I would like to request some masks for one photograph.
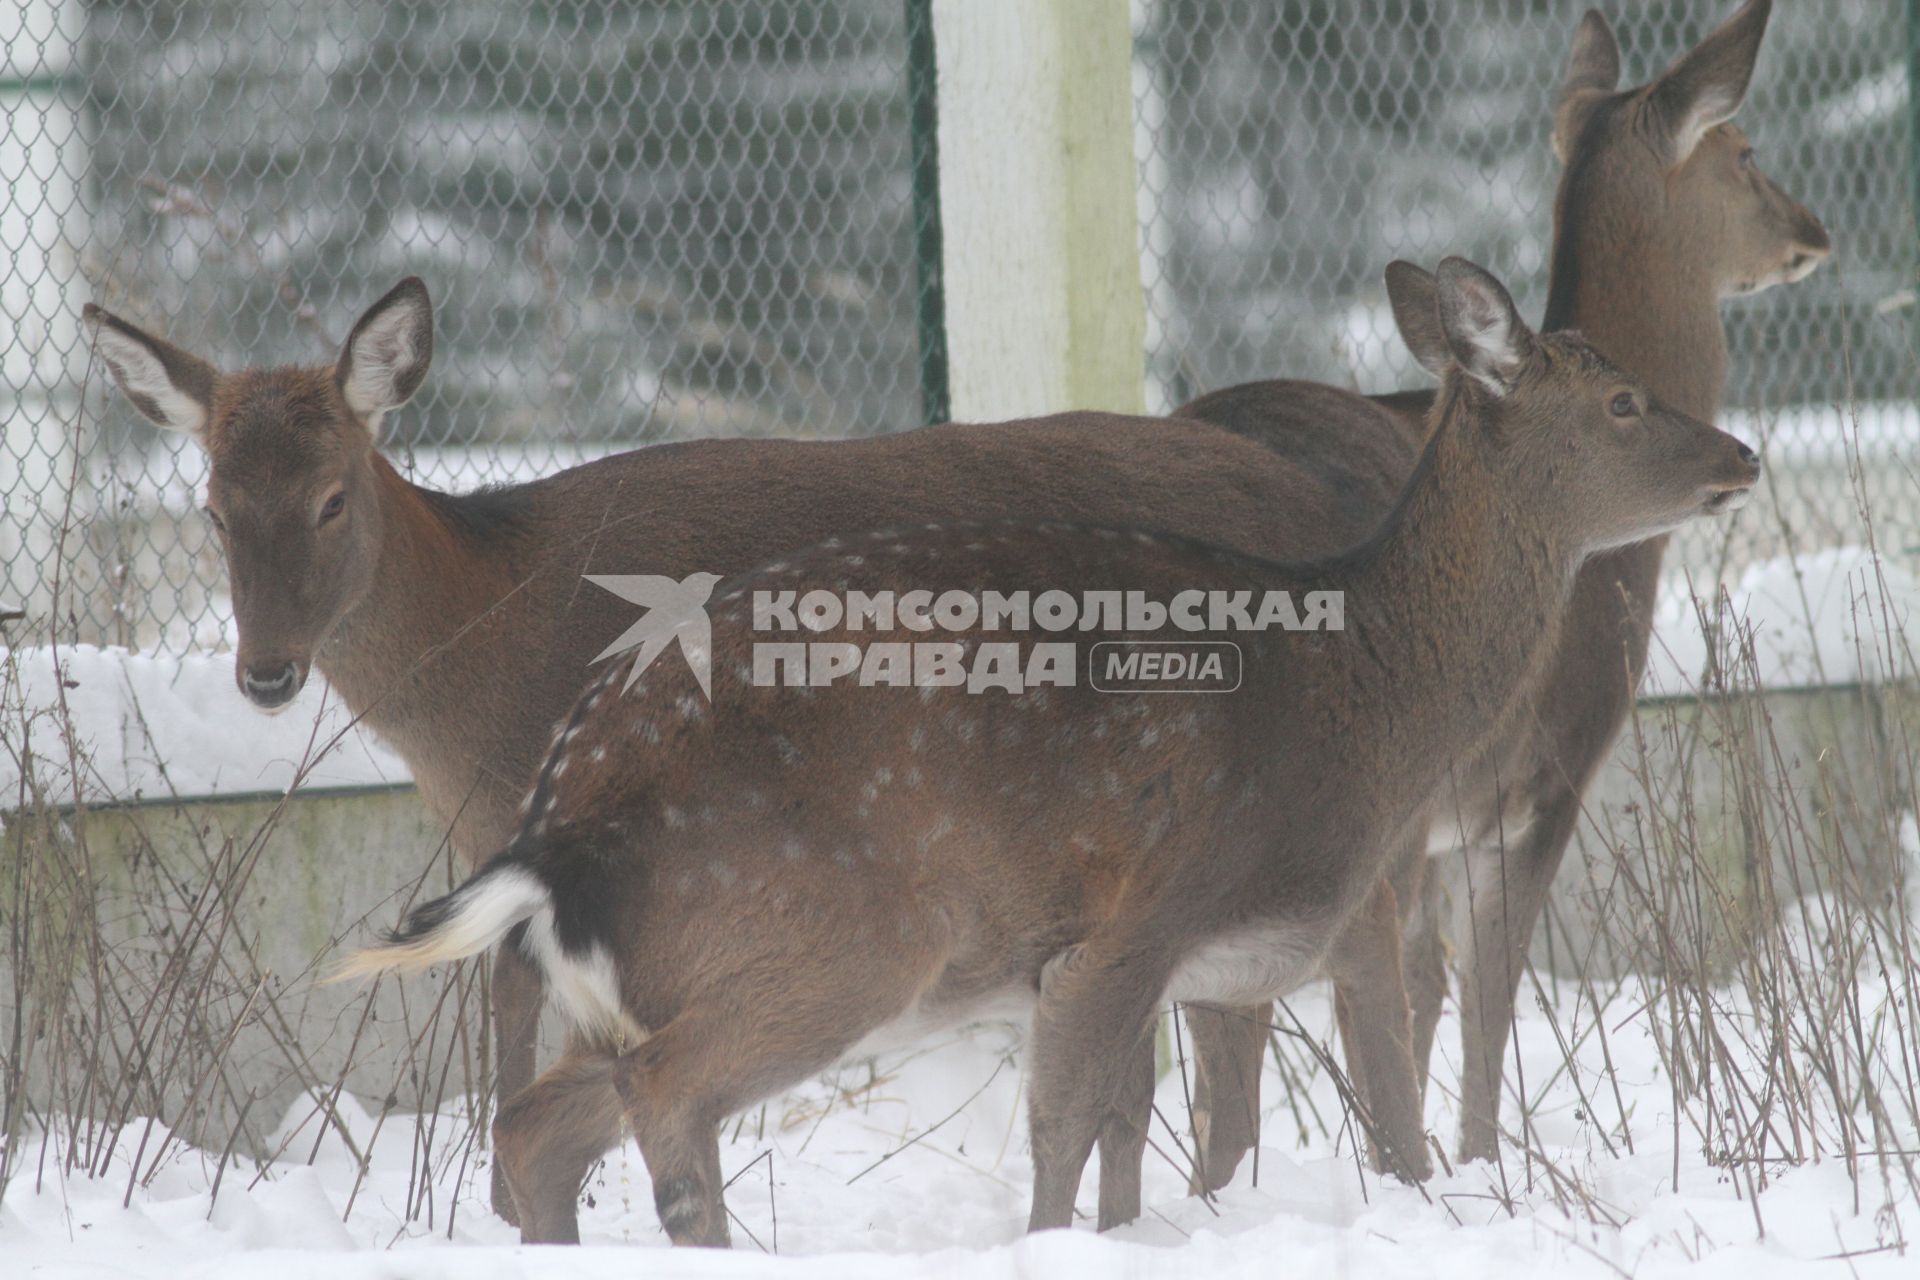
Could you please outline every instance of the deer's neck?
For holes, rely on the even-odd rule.
[[[1679,252],[1671,235],[1628,210],[1583,210],[1569,215],[1563,209],[1556,238],[1544,330],[1576,329],[1614,363],[1646,382],[1655,395],[1674,408],[1711,422],[1718,415],[1725,380],[1727,348],[1720,312],[1718,288],[1697,255]]]
[[[1395,514],[1373,544],[1356,554],[1345,591],[1353,685],[1371,703],[1360,719],[1381,727],[1385,756],[1378,762],[1411,778],[1484,746],[1544,670],[1558,640],[1580,555],[1541,514],[1552,494],[1516,495],[1500,488],[1489,454],[1499,446],[1457,419],[1436,430]],[[1443,390],[1441,414],[1458,417],[1458,393]]]
[[[410,484],[381,456],[373,462],[382,529],[377,564],[368,591],[338,623],[316,656],[316,664],[348,706],[378,731],[405,739],[406,726],[424,705],[459,702],[460,692],[446,688],[452,664],[439,661],[457,639],[460,662],[467,669],[488,667],[484,650],[504,629],[487,623],[510,597],[517,577],[511,539],[491,539],[462,527],[453,514],[453,501]]]

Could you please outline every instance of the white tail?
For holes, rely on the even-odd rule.
[[[562,946],[554,922],[553,894],[534,868],[516,854],[504,854],[451,893],[417,907],[378,944],[352,953],[327,980],[334,983],[395,971],[412,971],[469,958],[495,946],[524,925],[518,949],[541,972],[549,996],[574,1028],[589,1039],[622,1050],[644,1039],[644,1033],[622,1009],[611,955],[596,943],[574,951]]]

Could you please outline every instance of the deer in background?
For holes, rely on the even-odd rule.
[[[1679,410],[1710,421],[1719,411],[1727,361],[1720,300],[1804,279],[1831,251],[1823,224],[1759,170],[1753,148],[1732,120],[1746,93],[1772,6],[1769,0],[1752,0],[1650,83],[1620,91],[1620,49],[1605,18],[1589,10],[1577,29],[1553,119],[1552,143],[1561,162],[1545,330],[1573,329]],[[1479,762],[1449,778],[1429,823],[1410,833],[1390,862],[1400,908],[1408,913],[1404,975],[1413,1004],[1413,1054],[1423,1083],[1445,987],[1444,959],[1425,855],[1465,846],[1470,856],[1470,928],[1462,965],[1463,1084],[1459,1154],[1467,1159],[1495,1156],[1502,1071],[1515,995],[1532,932],[1581,810],[1581,799],[1627,716],[1645,661],[1665,536],[1612,551],[1582,567],[1543,685]],[[1425,437],[1431,392],[1368,398],[1317,384],[1276,380],[1209,393],[1175,411],[1255,438],[1318,476],[1356,521],[1381,518]],[[1271,1020],[1266,1009],[1196,1010],[1187,1013],[1196,1061],[1197,1191],[1223,1187],[1257,1136],[1259,1074]],[[1353,1080],[1365,1096],[1369,1066],[1346,1033],[1351,993],[1336,977],[1336,998]],[[1423,364],[1445,365],[1444,345],[1407,334]]]
[[[1665,405],[1572,333],[1534,337],[1496,279],[1452,258],[1437,279],[1396,263],[1388,285],[1406,309],[1437,299],[1435,321],[1453,355],[1419,465],[1382,528],[1354,549],[1313,563],[1279,564],[1177,537],[1015,521],[929,525],[830,542],[720,584],[712,634],[712,706],[684,667],[652,668],[625,697],[619,664],[592,683],[555,734],[516,838],[455,893],[415,909],[387,941],[350,959],[346,974],[447,963],[503,940],[536,963],[579,1035],[565,1057],[499,1113],[494,1132],[527,1240],[570,1238],[580,1178],[620,1130],[580,1098],[611,1082],[650,1171],[661,1222],[676,1244],[726,1244],[717,1126],[728,1115],[821,1071],[876,1037],[974,1019],[983,1008],[1031,1007],[1032,1229],[1069,1226],[1082,1169],[1098,1137],[1137,1122],[1152,1085],[1151,1023],[1164,1000],[1273,998],[1311,976],[1378,881],[1403,826],[1421,817],[1455,757],[1483,747],[1554,655],[1576,571],[1587,557],[1739,504],[1759,477],[1758,457],[1736,439]],[[1345,629],[1193,636],[1245,642],[1242,686],[1224,697],[1100,693],[1086,680],[1009,695],[954,687],[755,686],[753,591],[1040,590],[1050,584],[1169,600],[1181,591],[1342,592]],[[854,624],[808,636],[818,643],[915,640],[915,632]]]
[[[844,441],[720,440],[662,445],[596,461],[529,484],[459,496],[412,485],[378,451],[384,425],[424,383],[435,343],[427,288],[409,278],[360,316],[333,366],[219,371],[205,361],[95,306],[84,317],[107,371],[141,413],[161,427],[191,434],[211,459],[207,506],[226,554],[238,633],[236,685],[259,708],[284,707],[317,667],[356,717],[406,759],[425,802],[464,859],[476,863],[506,845],[553,725],[574,702],[596,656],[632,622],[632,608],[582,575],[735,573],[842,532],[908,522],[1015,515],[1156,528],[1263,556],[1297,558],[1339,548],[1369,531],[1303,467],[1256,443],[1208,425],[1085,413],[1000,425],[955,425]],[[533,1078],[539,983],[516,949],[498,955],[492,987],[501,1098],[520,1092]],[[1397,940],[1366,934],[1352,948],[1366,987],[1382,1044],[1405,1044]],[[1110,1216],[1121,1221],[1137,1212],[1143,1132],[1101,1147]],[[1410,1056],[1388,1086],[1403,1098],[1396,1114],[1418,1115]],[[493,1205],[508,1217],[513,1209],[496,1163]],[[604,1113],[618,1115],[610,1083],[597,1099]]]

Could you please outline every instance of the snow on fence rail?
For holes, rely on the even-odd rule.
[[[307,788],[402,783],[410,777],[403,763],[351,720],[317,676],[287,710],[269,717],[240,704],[231,655],[140,652],[92,646],[0,650],[0,725],[11,738],[33,730],[40,784],[53,804],[285,791],[297,782]],[[1730,684],[1775,688],[1885,681],[1920,671],[1902,639],[1889,650],[1889,638],[1920,634],[1920,574],[1854,546],[1756,563],[1729,584],[1724,602],[1680,577],[1669,578],[1660,600],[1643,696],[1683,697]],[[0,811],[21,783],[17,753],[0,753]]]

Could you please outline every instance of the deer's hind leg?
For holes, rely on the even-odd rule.
[[[1195,1142],[1195,1166],[1190,1182],[1190,1194],[1203,1195],[1218,1191],[1231,1181],[1241,1161],[1259,1140],[1261,1074],[1273,1017],[1271,1004],[1242,1007],[1229,1007],[1191,1003],[1182,1006],[1195,1068],[1192,1124]]]
[[[830,965],[778,944],[754,956],[751,963],[714,971],[666,1024],[612,1064],[612,1081],[649,1171],[662,1226],[676,1245],[726,1246],[729,1241],[717,1128],[728,1116],[828,1069],[862,1038],[908,1008],[932,966],[926,954],[868,963],[857,948]],[[775,940],[797,948],[807,940],[796,935]]]
[[[1105,1231],[1135,1220],[1141,1213],[1143,1165],[1152,1113],[1154,1085],[1154,1023],[1150,1021],[1135,1047],[1128,1051],[1128,1064],[1121,1081],[1121,1091],[1110,1108],[1099,1130],[1100,1181],[1098,1230]]]
[[[620,1139],[621,1107],[613,1083],[613,1058],[610,1052],[573,1047],[540,1078],[501,1107],[493,1123],[498,1176],[503,1177],[517,1208],[523,1243],[578,1243],[577,1197],[592,1164]]]
[[[507,946],[497,950],[491,974],[491,1011],[495,1041],[495,1096],[506,1102],[529,1088],[535,1077],[537,1031],[544,995],[540,974],[515,947]],[[507,1178],[505,1162],[497,1157],[492,1174],[491,1198],[494,1212],[509,1222],[525,1226],[517,1214]]]
[[[1150,1034],[1151,1023],[1173,967],[1170,959],[1126,948],[1120,942],[1096,937],[1069,949],[1047,966],[1034,1019],[1029,1107],[1035,1183],[1029,1230],[1070,1226],[1080,1179],[1096,1139],[1126,1111],[1130,1097],[1138,1092],[1141,1041]]]

